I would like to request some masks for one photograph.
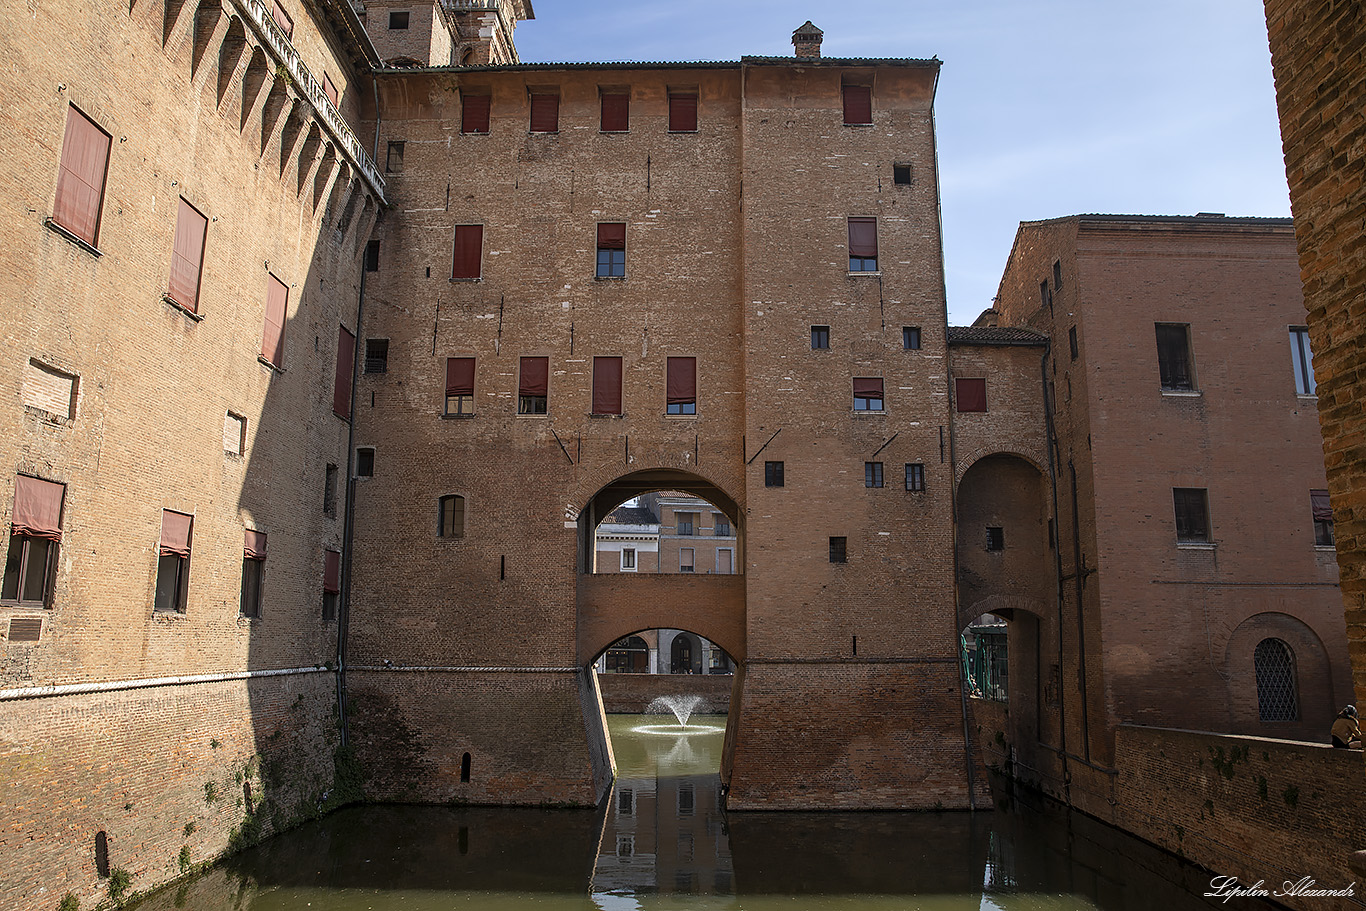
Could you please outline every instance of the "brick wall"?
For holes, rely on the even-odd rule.
[[[617,674],[598,674],[598,680],[607,713],[642,714],[655,698],[671,695],[700,695],[705,700],[695,711],[700,714],[723,714],[728,713],[734,679],[733,675]]]

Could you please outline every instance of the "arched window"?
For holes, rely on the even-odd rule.
[[[1281,639],[1269,638],[1261,641],[1254,650],[1254,663],[1258,697],[1259,719],[1264,722],[1273,721],[1294,721],[1299,719],[1293,654],[1289,646]]]
[[[465,497],[457,495],[451,495],[440,498],[439,521],[439,536],[443,538],[459,538],[464,536],[465,524]]]

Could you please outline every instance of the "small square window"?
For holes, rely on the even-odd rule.
[[[921,329],[918,327],[903,327],[902,332],[903,350],[921,350]]]
[[[391,30],[405,30],[409,28],[409,19],[410,13],[407,11],[390,11],[388,28]]]
[[[986,548],[988,551],[997,552],[1004,550],[1004,536],[1002,527],[990,526],[986,528]]]
[[[465,535],[465,497],[458,495],[450,495],[439,498],[439,514],[438,535],[443,538],[459,538]]]
[[[921,492],[925,491],[925,482],[924,467],[923,463],[909,463],[905,465],[905,487],[906,491]]]
[[[375,466],[375,449],[372,447],[361,447],[356,450],[356,477],[373,477]]]
[[[1207,490],[1202,488],[1173,488],[1174,508],[1178,543],[1209,543],[1211,539],[1208,511]]]
[[[912,166],[909,164],[894,164],[893,169],[894,185],[912,185]]]
[[[865,488],[882,488],[884,485],[883,463],[879,462],[865,462]]]
[[[405,141],[389,141],[387,147],[387,153],[385,169],[386,173],[402,173],[405,150]]]
[[[783,461],[765,461],[765,487],[785,487],[785,470]]]
[[[366,349],[363,373],[370,374],[386,373],[389,347],[389,340],[385,338],[371,338],[366,340]]]
[[[637,567],[636,561],[637,551],[633,548],[623,548],[620,553],[620,568],[622,572],[632,571],[636,571]]]
[[[843,536],[835,537],[833,536],[829,538],[829,562],[842,564],[847,562],[847,538]]]
[[[820,350],[829,349],[830,345],[830,326],[811,326],[811,348],[814,350]]]

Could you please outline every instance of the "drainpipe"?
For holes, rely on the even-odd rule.
[[[355,429],[357,418],[357,398],[366,276],[363,251],[355,323],[356,342],[353,349],[352,377],[346,463],[346,502],[344,518],[341,570],[341,592],[337,623],[337,693],[341,746],[346,747],[349,743],[349,730],[346,706],[347,643],[349,628],[356,483],[354,475]]]
[[[1048,379],[1048,369],[1051,352],[1051,335],[1041,361],[1041,380],[1045,411],[1049,474],[1055,531],[1053,543],[1055,562],[1057,620],[1056,625],[1057,651],[1059,674],[1059,702],[1060,756],[1062,765],[1065,802],[1070,806],[1070,773],[1067,756],[1066,699],[1062,687],[1063,650],[1062,635],[1064,600],[1064,575],[1062,561],[1060,528],[1057,521],[1058,514],[1057,471],[1055,452],[1057,439],[1054,421],[1054,406]],[[1042,715],[1041,706],[1036,706],[1036,714]]]

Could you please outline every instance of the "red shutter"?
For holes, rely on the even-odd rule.
[[[189,558],[193,518],[192,516],[169,510],[163,510],[163,519],[159,551],[160,556],[172,555]]]
[[[696,403],[696,359],[691,357],[668,357],[666,364],[666,404],[675,404]]]
[[[853,393],[855,397],[868,398],[883,398],[883,378],[854,377],[853,382]]]
[[[522,357],[520,361],[519,395],[528,396],[548,396],[548,357]]]
[[[92,245],[96,242],[111,139],[109,135],[100,130],[93,122],[73,106],[69,106],[52,220]]]
[[[956,410],[961,413],[980,412],[987,412],[986,387],[986,382],[984,378],[957,378],[955,382],[955,394]]]
[[[335,414],[345,419],[350,419],[350,410],[355,348],[355,335],[343,326],[339,328],[337,351],[337,359],[335,371],[333,409]]]
[[[487,95],[462,95],[462,116],[461,133],[488,133],[490,129],[490,118],[491,96]]]
[[[693,94],[670,94],[668,98],[669,104],[669,130],[673,132],[691,132],[697,130],[697,96]]]
[[[446,381],[446,396],[467,395],[473,395],[474,391],[475,365],[477,359],[470,357],[453,357],[447,358]]]
[[[273,275],[268,275],[268,284],[262,347],[262,356],[274,366],[283,367],[284,336],[288,296],[288,288]]]
[[[293,24],[291,17],[286,13],[280,3],[276,0],[273,6],[273,18],[275,22],[284,34],[286,38],[292,38]]]
[[[244,555],[245,559],[262,560],[267,559],[267,537],[266,533],[250,530],[245,530],[244,539]]]
[[[1312,519],[1316,521],[1333,522],[1333,517],[1328,490],[1317,489],[1310,491],[1311,497]]]
[[[12,514],[12,526],[14,534],[43,538],[55,541],[61,541],[60,521],[65,485],[21,475],[17,475]]]
[[[844,124],[872,124],[871,103],[871,87],[863,85],[843,85],[843,96]]]
[[[605,94],[601,95],[601,131],[608,132],[629,131],[629,94],[621,93]]]
[[[323,88],[324,93],[332,104],[334,108],[339,107],[339,94],[338,90],[328,74],[324,73]]]
[[[476,279],[481,277],[482,242],[483,225],[461,225],[456,227],[452,278],[461,279]]]
[[[877,218],[851,217],[848,221],[849,248],[848,253],[850,257],[877,258]]]
[[[340,592],[340,553],[332,550],[325,550],[324,592],[328,594],[336,594]]]
[[[597,234],[597,249],[624,250],[626,238],[626,223],[599,223]]]
[[[191,311],[196,311],[207,224],[207,219],[182,198],[177,219],[168,294],[177,303]]]
[[[531,111],[530,132],[558,132],[558,120],[559,96],[555,94],[536,93],[531,95]]]
[[[592,414],[622,414],[622,357],[595,357],[593,363]]]

